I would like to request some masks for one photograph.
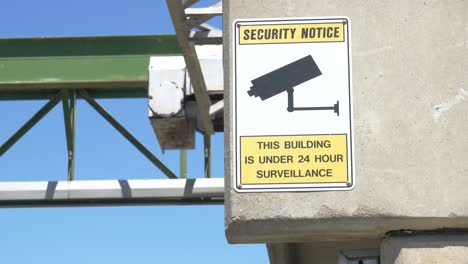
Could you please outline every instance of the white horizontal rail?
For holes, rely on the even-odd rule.
[[[109,180],[41,182],[0,182],[0,206],[6,207],[25,206],[70,205],[91,205],[121,204],[132,205],[130,204],[172,203],[189,204],[194,203],[198,204],[207,203],[222,203],[224,195],[224,179],[220,178],[212,178],[206,179],[203,178],[199,179],[156,179],[134,180]]]
[[[211,116],[213,116],[219,112],[219,111],[223,110],[224,106],[224,100],[221,100],[213,104],[212,105],[209,112]]]
[[[185,14],[188,16],[194,16],[213,15],[222,15],[222,1],[219,1],[219,2],[209,7],[195,8],[186,8],[185,10]]]
[[[216,44],[221,41],[222,41],[222,31],[217,30],[213,30],[211,31],[194,31],[190,32],[190,35],[189,40],[197,44]]]

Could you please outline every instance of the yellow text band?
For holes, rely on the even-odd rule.
[[[240,25],[240,33],[239,40],[241,45],[250,44],[270,44],[293,43],[303,43],[326,42],[342,42],[345,40],[344,27],[343,23],[309,23],[305,24],[290,24],[268,25]]]

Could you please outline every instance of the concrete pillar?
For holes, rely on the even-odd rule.
[[[271,264],[323,264],[360,263],[358,260],[362,259],[363,260],[374,258],[378,255],[379,240],[351,240],[347,241],[333,241],[321,242],[299,243],[275,243],[267,244],[268,253]],[[364,260],[362,263],[375,263],[370,261],[364,262]]]
[[[297,263],[297,258],[296,253],[295,244],[280,243],[277,243],[273,244],[267,244],[267,248],[268,254],[270,260],[270,264],[290,264]]]
[[[440,234],[419,234],[407,236],[392,236],[384,238],[381,244],[380,255],[381,253],[381,264],[427,264],[431,263],[444,264],[468,264],[468,233],[450,234],[438,233]]]

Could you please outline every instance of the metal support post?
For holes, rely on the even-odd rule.
[[[204,134],[204,172],[205,178],[211,178],[211,136],[207,134]]]
[[[68,163],[68,180],[70,181],[74,180],[74,167],[75,155],[74,151],[75,139],[75,113],[76,97],[76,93],[73,89],[70,94],[67,89],[62,89],[62,102],[64,117],[65,128],[66,134],[67,147]]]
[[[187,177],[187,150],[183,149],[181,150],[180,151],[180,178],[182,179],[186,179]]]
[[[72,158],[70,161],[69,159],[68,168],[69,174],[68,172],[68,177],[70,181],[74,180],[75,160],[75,148],[76,116],[76,92],[74,89],[70,95],[70,119],[72,136],[71,143],[71,148]]]

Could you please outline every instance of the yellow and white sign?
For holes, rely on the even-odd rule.
[[[232,102],[233,118],[232,123],[234,140],[235,164],[234,189],[239,192],[312,191],[351,190],[355,185],[353,159],[352,108],[350,24],[349,19],[343,17],[333,18],[266,19],[236,20],[233,24],[234,57],[233,74],[234,80]]]

